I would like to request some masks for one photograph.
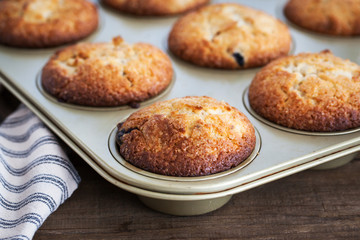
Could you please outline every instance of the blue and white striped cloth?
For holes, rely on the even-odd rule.
[[[36,231],[42,224],[47,217],[59,207],[73,192],[77,188],[80,181],[79,175],[62,150],[54,136],[34,114],[28,109],[22,105],[2,123],[0,127],[0,239],[3,240],[27,240],[32,239]]]

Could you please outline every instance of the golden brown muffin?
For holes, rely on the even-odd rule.
[[[101,0],[104,4],[123,12],[137,15],[148,16],[158,16],[173,15],[183,13],[197,8],[206,4],[211,0],[165,0],[167,1],[161,0]]]
[[[308,131],[327,132],[337,131],[360,127],[360,66],[347,60],[344,60],[335,56],[329,51],[324,51],[319,53],[302,53],[295,56],[286,57],[273,61],[257,73],[250,86],[249,91],[249,101],[253,110],[263,117],[280,125],[295,129]]]
[[[227,170],[238,165],[248,157],[254,149],[256,140],[254,128],[246,116],[233,107],[224,102],[221,102],[209,97],[184,97],[156,103],[134,113],[124,122],[118,125],[117,139],[122,157],[132,164],[142,169],[159,174],[175,176],[198,176],[216,173]]]
[[[96,6],[91,2],[84,0],[2,0],[0,3],[0,43],[11,46],[33,48],[39,48],[52,47],[79,40],[89,35],[96,30],[98,23],[98,14]]]
[[[360,0],[329,0],[325,1],[315,0],[291,0],[285,5],[284,12],[287,18],[292,22],[304,28],[320,33],[335,35],[340,35],[347,36],[360,34]]]
[[[172,79],[173,73],[172,65],[170,59],[162,51],[151,45],[143,43],[129,44],[124,42],[121,37],[117,37],[110,43],[80,43],[63,49],[55,53],[43,68],[41,77],[43,89],[61,101],[80,105],[93,106],[116,106],[141,102],[159,94],[169,85]]]
[[[291,43],[291,37],[287,26],[278,20],[263,12],[237,4],[220,4],[210,5],[188,14],[179,19],[174,25],[168,39],[169,49],[177,56],[184,60],[200,66],[217,68],[232,69],[240,69],[261,66],[276,58],[288,54]]]

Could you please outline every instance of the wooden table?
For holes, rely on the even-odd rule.
[[[45,239],[88,239],[182,239],[328,239],[360,239],[360,157],[345,166],[331,170],[308,170],[236,195],[232,198],[228,204],[218,210],[201,216],[185,217],[172,216],[156,212],[146,207],[132,194],[118,188],[104,180],[70,149],[66,149],[70,159],[75,166],[82,178],[80,185],[73,195],[50,216],[35,234],[34,240]],[[0,105],[0,121],[20,103],[6,90],[1,90]]]

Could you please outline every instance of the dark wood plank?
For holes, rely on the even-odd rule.
[[[118,188],[103,179],[72,151],[67,149],[69,157],[82,177],[82,181],[75,193],[48,218],[35,235],[34,240],[51,239],[67,240],[80,239],[218,239],[359,239],[360,229],[360,157],[341,168],[320,171],[308,170],[233,196],[230,202],[219,210],[204,215],[191,217],[182,217],[172,216],[156,212],[146,207],[132,194]],[[6,91],[2,91],[0,99],[0,120],[16,108],[18,101]]]
[[[80,159],[74,155],[71,158],[83,179],[79,188],[70,199],[53,214],[48,219],[38,231],[34,239],[47,239],[51,238],[62,239],[186,239],[190,238],[201,239],[240,239],[244,238],[257,239],[337,239],[341,238],[356,239],[360,232],[360,181],[358,175],[360,168],[360,160],[355,160],[343,167],[332,170],[320,171],[308,170],[263,186],[235,195],[228,204],[216,211],[201,216],[189,217],[179,217],[162,214],[147,208],[132,194],[126,192],[108,183],[100,177]]]

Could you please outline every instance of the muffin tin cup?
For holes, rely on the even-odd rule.
[[[200,200],[188,201],[164,200],[155,199],[142,196],[138,196],[141,201],[147,206],[157,211],[168,214],[179,216],[189,216],[205,214],[211,212],[220,208],[230,201],[232,195],[227,195],[227,196],[211,199]]]
[[[359,152],[355,152],[355,153],[350,154],[343,157],[338,158],[326,163],[318,165],[318,166],[311,168],[314,170],[326,170],[338,168],[343,166],[349,163],[359,155]]]
[[[249,101],[248,94],[249,88],[246,88],[243,94],[243,102],[248,112],[254,117],[258,120],[271,127],[284,131],[291,133],[310,136],[336,136],[341,135],[348,134],[360,131],[360,127],[342,131],[328,132],[313,132],[294,129],[293,129],[279,125],[266,119],[259,115],[252,109]]]
[[[222,184],[226,182],[230,175],[236,175],[237,172],[244,168],[257,158],[256,157],[260,154],[261,144],[261,137],[259,133],[255,128],[256,141],[254,149],[250,155],[238,165],[228,170],[217,173],[207,175],[203,176],[185,177],[168,176],[154,173],[147,171],[141,169],[135,166],[128,162],[120,155],[118,146],[115,139],[116,139],[117,128],[114,128],[110,133],[108,142],[109,146],[109,150],[114,158],[124,167],[136,174],[143,175],[144,179],[142,184],[139,180],[137,183],[139,187],[143,185],[149,184],[148,180],[152,180],[156,179],[161,181],[172,182],[171,188],[175,189],[176,187],[189,189],[187,193],[191,193],[191,186],[187,187],[183,186],[186,184],[192,185],[196,182],[201,182],[201,189],[193,188],[196,194],[200,189],[204,193],[207,191],[217,191],[220,189],[214,189],[214,186],[220,177]],[[215,181],[211,182],[209,188],[205,184],[211,180]],[[227,185],[227,187],[232,187],[237,184],[233,182],[232,185]],[[125,118],[119,122],[125,121],[127,119]]]
[[[243,101],[246,108],[249,113],[257,119],[265,124],[277,129],[291,133],[304,135],[311,136],[334,136],[348,134],[360,131],[360,128],[356,128],[347,130],[345,131],[331,132],[311,132],[293,129],[282,126],[272,122],[264,118],[256,113],[251,107],[250,102],[249,104],[248,92],[249,88],[246,88],[243,94]],[[317,170],[324,170],[337,168],[342,166],[352,161],[357,155],[356,151],[355,153],[345,156],[317,166],[312,168],[312,169]]]
[[[70,106],[53,99],[44,92],[39,84],[39,72],[54,52],[39,50],[24,51],[5,47],[0,47],[5,49],[0,56],[0,82],[31,109],[34,113],[75,151],[97,172],[105,179],[118,187],[137,195],[144,204],[155,210],[174,215],[198,215],[213,211],[227,203],[233,195],[307,169],[330,168],[337,167],[352,160],[360,149],[360,131],[343,132],[334,134],[314,134],[310,135],[278,128],[267,123],[256,116],[246,104],[244,92],[260,68],[230,71],[203,68],[183,62],[170,54],[176,74],[176,79],[164,94],[140,105],[140,108],[152,102],[187,96],[209,96],[219,100],[223,100],[243,112],[255,126],[259,141],[259,150],[255,151],[256,157],[245,166],[222,173],[202,177],[186,178],[166,177],[142,171],[124,163],[116,149],[115,141],[113,137],[116,125],[136,110],[128,107],[107,109]],[[134,18],[106,10],[102,11],[103,23],[100,30],[90,38],[92,42],[110,41],[114,37],[120,35],[128,42],[147,42],[167,51],[164,41],[177,18]],[[301,52],[318,52],[326,48],[332,50],[335,55],[360,63],[359,38],[338,38],[315,35],[290,26],[291,35],[295,43],[294,54]],[[248,1],[242,0],[237,2],[269,13],[277,18],[279,4],[283,6],[287,0],[275,1]],[[226,2],[222,0],[215,0],[211,3]],[[35,52],[40,54],[26,54]]]

